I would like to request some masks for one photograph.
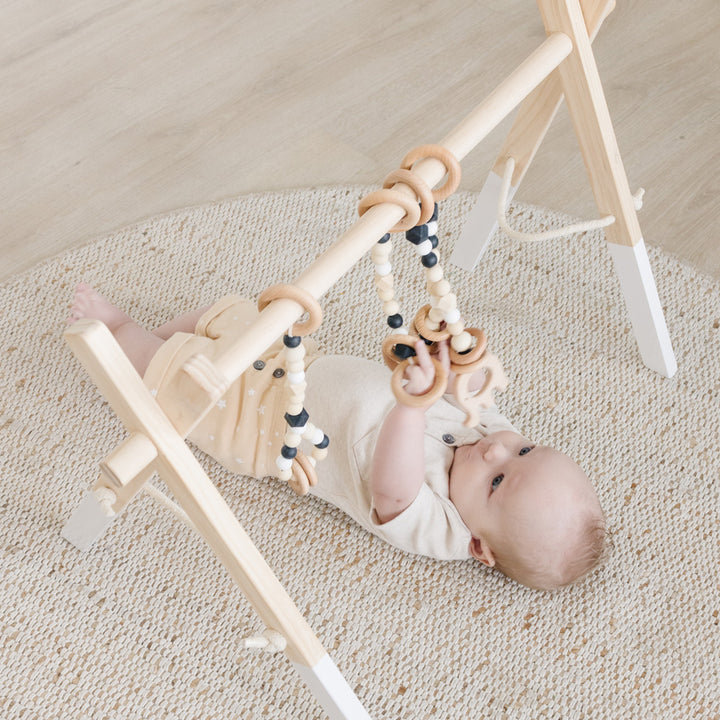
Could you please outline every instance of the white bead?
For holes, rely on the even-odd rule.
[[[427,223],[428,231],[429,236],[432,236],[437,235],[438,228],[438,224],[437,220],[434,220]]]
[[[420,243],[415,246],[415,250],[418,255],[425,255],[429,253],[433,250],[432,244],[430,240],[426,239]]]
[[[305,368],[305,364],[303,359],[298,359],[296,360],[288,361],[286,367],[286,371],[289,373],[300,373],[304,372]]]
[[[445,321],[448,326],[459,321],[461,317],[459,310],[455,308],[450,310],[445,313]]]
[[[288,381],[292,384],[298,384],[305,381],[305,372],[288,372],[287,375]]]
[[[281,471],[286,470],[290,470],[292,466],[292,459],[286,458],[281,455],[276,458],[276,465]]]
[[[294,426],[293,431],[299,435],[303,436],[304,435],[307,428],[307,423],[306,425],[295,427]]]
[[[468,332],[464,331],[459,334],[452,337],[451,340],[451,347],[457,352],[463,352],[467,350],[471,347],[472,341],[472,336]]]
[[[398,302],[394,300],[391,300],[383,303],[383,312],[388,316],[400,313],[400,307]]]
[[[324,438],[324,432],[319,428],[314,428],[314,432],[312,434],[309,438],[310,442],[315,445],[321,442]]]
[[[375,270],[376,274],[382,276],[389,275],[392,271],[392,265],[388,262],[386,263],[378,264],[375,266]]]
[[[394,334],[401,334],[405,335],[409,334],[408,328],[406,326],[402,326],[399,328],[394,330]]]

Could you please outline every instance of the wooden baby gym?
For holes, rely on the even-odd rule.
[[[61,534],[83,551],[104,533],[141,489],[174,511],[203,537],[247,598],[267,630],[245,645],[285,653],[330,718],[369,718],[367,711],[241,526],[184,439],[248,367],[276,340],[284,335],[288,382],[293,386],[283,457],[278,459],[278,475],[301,494],[316,481],[314,467],[322,458],[327,438],[303,413],[302,336],[316,329],[322,319],[318,300],[370,250],[375,268],[375,285],[391,332],[381,340],[386,363],[394,370],[393,390],[400,402],[411,402],[400,382],[404,365],[410,361],[408,333],[429,341],[450,338],[452,368],[458,373],[458,399],[471,425],[478,407],[492,402],[492,390],[504,385],[503,371],[487,350],[483,331],[466,326],[442,267],[434,208],[460,184],[460,161],[517,106],[515,120],[450,260],[470,270],[498,224],[506,230],[505,208],[518,187],[564,97],[568,107],[601,220],[560,229],[557,236],[603,226],[641,358],[648,368],[669,377],[676,371],[675,360],[636,213],[636,203],[628,185],[590,43],[614,5],[614,0],[537,0],[547,39],[441,141],[411,150],[378,190],[361,199],[358,220],[289,285],[269,287],[259,298],[260,315],[214,363],[199,354],[187,362],[174,381],[178,391],[172,401],[159,403],[101,321],[81,320],[65,331],[67,342],[125,426],[128,437],[100,463],[100,477],[71,516]],[[420,259],[430,299],[406,324],[394,295],[389,234],[405,232]],[[486,370],[486,385],[472,398],[461,380],[478,368]],[[177,500],[177,506],[147,482],[157,472]],[[444,392],[446,379],[439,372],[436,384],[419,402],[429,402]],[[303,441],[312,445],[310,456],[299,450]],[[298,322],[307,311],[309,320]]]

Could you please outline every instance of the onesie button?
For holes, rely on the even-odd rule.
[[[454,444],[455,442],[455,437],[451,434],[447,433],[442,436],[443,443],[444,442],[449,445]]]
[[[277,378],[281,378],[285,375],[285,371],[281,368],[278,368],[273,371],[273,377]]]
[[[258,370],[262,370],[265,366],[265,362],[261,360],[256,360],[253,364],[254,369]]]

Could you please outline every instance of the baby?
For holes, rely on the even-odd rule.
[[[555,589],[578,580],[598,563],[604,540],[604,521],[598,498],[587,476],[573,460],[550,447],[535,445],[524,437],[494,408],[482,412],[476,428],[463,426],[464,414],[447,395],[426,409],[397,403],[391,391],[389,371],[380,364],[356,357],[320,355],[308,339],[305,406],[312,422],[327,431],[331,438],[326,459],[317,465],[319,483],[309,491],[348,513],[363,527],[401,549],[443,560],[472,558],[534,589]],[[221,353],[257,315],[254,304],[230,295],[212,306],[179,317],[149,333],[86,284],[78,285],[68,322],[86,318],[103,321],[160,403],[174,393],[173,383],[185,361],[200,352],[211,359]],[[283,443],[287,389],[280,356],[283,343],[278,341],[250,366],[192,432],[188,438],[234,473],[259,477],[277,474],[275,460]],[[411,395],[423,395],[435,382],[435,366],[423,341],[417,343],[415,362],[407,367],[405,391]],[[447,343],[439,346],[438,361],[449,369]]]

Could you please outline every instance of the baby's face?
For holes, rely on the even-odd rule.
[[[541,542],[552,549],[554,543],[561,546],[563,539],[563,523],[577,514],[578,509],[598,502],[594,490],[586,475],[571,459],[550,447],[536,445],[517,433],[503,430],[489,435],[472,445],[461,446],[456,449],[449,477],[450,498],[474,537],[485,539],[491,545],[503,542],[519,542],[530,547],[534,543]]]

